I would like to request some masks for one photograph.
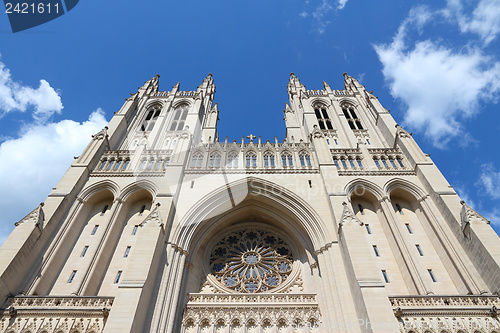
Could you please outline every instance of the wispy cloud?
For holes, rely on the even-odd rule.
[[[420,30],[433,19],[442,15],[446,11],[441,10],[432,12],[427,7],[419,6],[411,10],[408,17],[400,26],[398,31],[390,44],[374,46],[383,67],[383,74],[390,87],[392,96],[401,100],[407,107],[404,113],[404,125],[412,129],[424,131],[436,147],[443,147],[454,137],[461,135],[466,135],[462,124],[464,119],[474,116],[481,111],[479,107],[481,101],[492,102],[496,101],[500,92],[500,64],[493,56],[487,55],[482,47],[470,43],[459,49],[454,49],[446,46],[439,40],[412,41],[408,36],[408,30],[413,29]]]
[[[321,3],[318,5],[312,5],[308,0],[305,4],[314,8],[310,11],[303,11],[298,15],[304,18],[311,16],[313,19],[313,23],[315,31],[319,34],[323,34],[326,30],[327,26],[331,24],[331,20],[329,19],[329,15],[332,11],[341,10],[344,8],[348,0],[337,0],[333,1],[327,0],[321,0]]]
[[[339,0],[338,3],[337,8],[339,9],[343,9],[346,4],[349,1],[347,0]]]
[[[17,111],[25,112],[29,106],[34,107],[33,117],[39,121],[45,121],[55,113],[60,113],[63,108],[60,96],[50,85],[47,81],[42,79],[38,88],[36,89],[23,85],[13,80],[11,76],[10,70],[0,61],[0,118],[8,112]]]
[[[10,78],[10,71],[1,63],[0,76],[0,107],[6,113],[15,108],[21,111],[26,110],[26,102],[35,106],[31,113],[35,119],[22,127],[16,137],[3,137],[0,146],[0,199],[0,246],[13,228],[13,224],[37,206],[57,183],[66,170],[75,155],[79,155],[89,142],[92,135],[102,129],[107,122],[101,109],[94,111],[86,121],[81,123],[70,120],[64,120],[57,122],[51,122],[48,118],[54,112],[61,112],[62,104],[58,95],[50,86],[48,82],[42,80],[40,88],[33,89],[14,83]]]
[[[32,125],[24,129],[17,138],[4,141],[0,146],[0,203],[0,210],[3,214],[0,218],[0,240],[10,233],[14,223],[32,210],[37,204],[45,199],[51,188],[55,186],[75,156],[79,155],[90,141],[91,135],[96,133],[107,124],[103,111],[99,109],[91,114],[87,121],[81,123],[70,120],[65,120],[58,122]]]
[[[461,0],[447,0],[447,6],[443,11],[444,15],[449,18],[457,21],[460,29],[463,33],[468,32],[478,34],[485,44],[488,44],[496,38],[500,31],[500,1],[496,0],[481,0],[471,14],[465,14]]]
[[[495,170],[494,166],[491,164],[482,164],[481,172],[479,180],[479,184],[484,190],[486,194],[495,199],[500,199],[500,171]]]

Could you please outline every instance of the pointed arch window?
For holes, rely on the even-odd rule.
[[[275,154],[270,151],[268,151],[264,153],[264,167],[275,167]]]
[[[214,153],[210,155],[209,162],[209,167],[214,168],[219,168],[221,163],[221,155],[218,153]]]
[[[293,159],[292,155],[288,152],[283,152],[281,155],[282,162],[282,166],[285,167],[293,167]]]
[[[363,128],[360,120],[355,112],[353,107],[352,106],[344,105],[342,108],[344,114],[347,120],[349,125],[352,130],[362,130]]]
[[[324,130],[328,129],[329,130],[333,130],[332,122],[331,121],[328,114],[327,110],[325,106],[320,104],[317,104],[314,108],[314,109],[320,129]]]
[[[121,159],[117,161],[115,165],[115,169],[114,167],[115,170],[119,170],[122,164],[122,160]]]
[[[231,167],[235,168],[238,167],[238,153],[236,152],[230,152],[227,159],[227,167]]]
[[[105,160],[104,158],[101,162],[100,167],[99,165],[99,170],[103,170],[107,162],[106,158]]]
[[[357,162],[359,168],[362,169],[363,169],[363,165],[361,160],[360,158],[356,158],[356,162]]]
[[[121,169],[125,170],[127,169],[130,163],[130,160],[128,159],[126,160],[125,161],[123,165],[123,168]]]
[[[161,105],[157,104],[154,104],[156,105],[150,107],[147,112],[146,118],[141,126],[141,130],[144,131],[152,131],[157,120],[161,112]]]
[[[203,154],[199,152],[193,155],[191,163],[191,167],[196,168],[201,168],[203,160]]]
[[[255,153],[253,152],[248,152],[246,155],[246,167],[256,167],[257,165],[257,157]]]
[[[158,159],[156,162],[154,169],[157,170],[155,171],[161,170],[163,162],[163,160],[162,159]]]
[[[149,160],[147,167],[148,170],[152,170],[154,166],[155,162],[152,158],[151,160]]]
[[[113,166],[115,162],[115,160],[110,160],[106,168],[108,170],[112,170]]]
[[[300,162],[302,167],[308,166],[309,168],[312,164],[311,163],[311,158],[309,154],[304,152],[301,152],[299,156]]]
[[[186,118],[187,118],[188,110],[189,108],[187,104],[182,104],[184,105],[179,106],[174,110],[174,114],[173,119],[170,126],[170,131],[179,131],[183,130]]]

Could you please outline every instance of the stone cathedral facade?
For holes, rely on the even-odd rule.
[[[0,249],[0,333],[243,332],[326,332],[499,333],[500,241],[486,219],[461,200],[426,153],[422,152],[410,134],[398,126],[387,109],[355,79],[344,73],[344,90],[334,90],[324,82],[324,90],[308,90],[292,72],[288,85],[289,102],[285,106],[286,138],[267,141],[248,133],[240,140],[221,140],[217,134],[218,106],[214,102],[215,85],[210,73],[195,91],[181,91],[178,84],[169,91],[159,91],[159,76],[153,77],[128,98],[103,130],[96,133],[43,203],[22,219]]]

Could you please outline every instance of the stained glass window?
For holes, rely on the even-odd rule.
[[[246,229],[238,231],[232,232],[223,237],[214,247],[211,252],[210,262],[211,272],[221,285],[237,292],[251,293],[262,292],[269,292],[283,284],[289,276],[292,270],[293,262],[293,258],[292,251],[289,245],[279,237],[271,232],[254,229]]]

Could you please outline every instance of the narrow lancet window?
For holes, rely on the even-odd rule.
[[[74,269],[70,275],[69,280],[68,278],[68,283],[72,283],[76,275],[77,271],[75,270]]]
[[[364,211],[362,205],[360,204],[358,204],[358,209],[362,216],[363,214],[364,216]]]
[[[116,277],[114,281],[115,284],[119,283],[122,273],[122,271],[118,271]]]
[[[101,212],[100,216],[106,215],[105,214],[109,207],[109,205],[105,205],[102,211]]]
[[[84,246],[84,248],[80,256],[81,257],[85,257],[86,254],[89,247],[90,246]]]

